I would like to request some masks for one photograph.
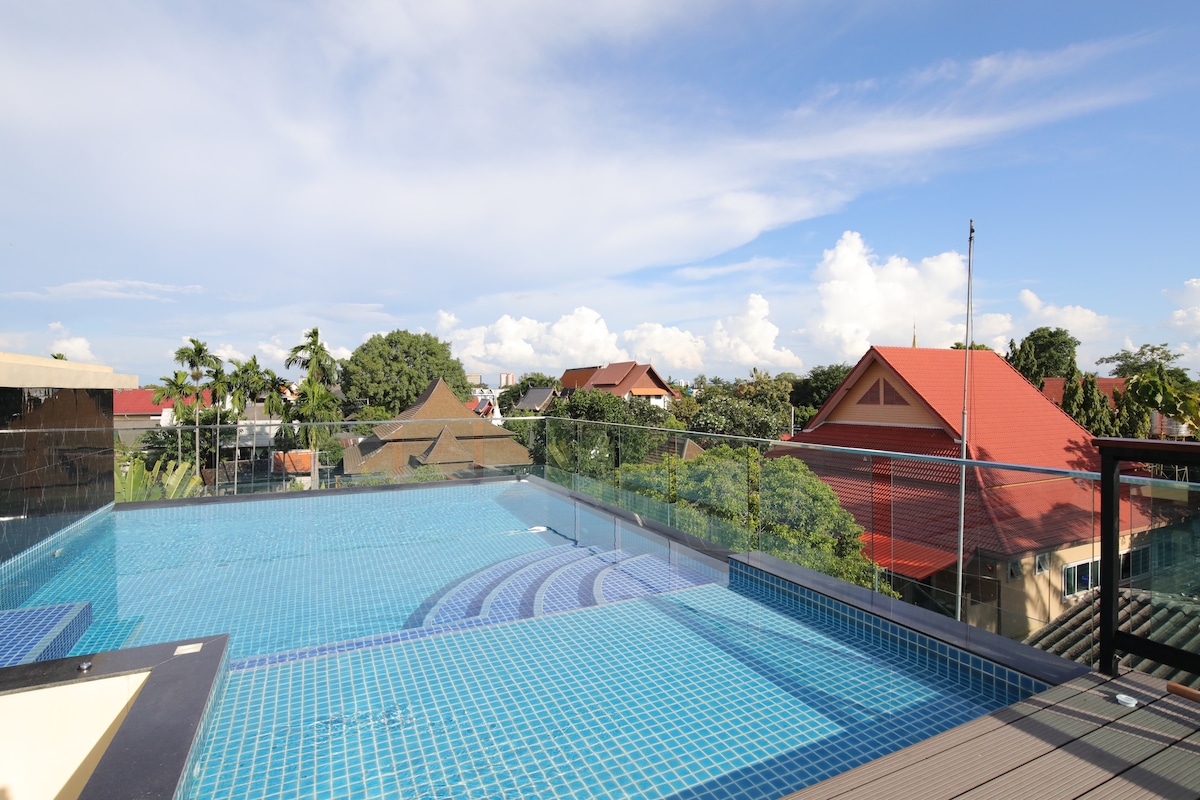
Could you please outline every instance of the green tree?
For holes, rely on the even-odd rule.
[[[341,387],[347,398],[368,405],[385,407],[393,417],[411,406],[434,379],[441,377],[460,400],[470,398],[470,391],[461,362],[452,356],[450,345],[429,333],[415,334],[405,330],[396,330],[384,335],[375,335],[358,347],[342,366]]]
[[[215,440],[216,444],[214,456],[214,469],[219,469],[219,461],[221,433],[220,427],[221,423],[221,408],[232,389],[232,380],[230,375],[226,373],[221,363],[219,362],[206,370],[207,379],[205,386],[209,391],[211,403],[216,412],[216,433]]]
[[[336,364],[325,345],[321,342],[318,326],[307,331],[302,342],[291,349],[284,365],[289,368],[295,365],[306,371],[306,375],[327,388],[336,383]]]
[[[1114,412],[1108,399],[1099,388],[1097,378],[1094,373],[1087,373],[1083,378],[1081,390],[1079,415],[1075,418],[1081,425],[1094,435],[1102,437],[1113,436],[1116,431],[1116,422]]]
[[[790,402],[796,408],[795,417],[796,425],[802,428],[815,416],[822,405],[828,400],[849,374],[853,368],[844,362],[839,364],[814,366],[804,377],[793,382]]]
[[[504,389],[498,395],[497,401],[502,417],[510,414],[514,407],[531,388],[540,387],[550,387],[559,388],[561,385],[558,379],[542,373],[524,373],[515,384]]]
[[[1182,356],[1169,350],[1166,343],[1156,345],[1143,343],[1136,352],[1124,348],[1117,353],[1098,359],[1096,363],[1113,365],[1108,373],[1113,377],[1130,378],[1154,371],[1160,366],[1172,384],[1186,391],[1194,391],[1197,383],[1192,380],[1185,369],[1173,366]]]
[[[985,344],[974,342],[972,342],[970,346],[970,350],[985,350],[990,351],[994,349]],[[956,341],[951,347],[951,349],[958,350],[962,350],[966,349],[965,345],[960,341]]]
[[[1083,390],[1078,373],[1065,378],[1064,383],[1061,407],[1066,414],[1077,421],[1081,420],[1083,405]]]
[[[188,384],[189,378],[188,373],[178,369],[173,376],[160,378],[162,385],[156,388],[152,396],[152,402],[156,405],[162,404],[164,400],[169,399],[173,402],[172,417],[174,425],[178,426],[184,404],[192,389]],[[183,464],[181,437],[177,437],[177,462]]]
[[[1072,377],[1077,373],[1076,349],[1081,343],[1064,328],[1039,327],[1030,332],[1018,345],[1010,339],[1007,361],[1040,390],[1044,377]]]
[[[1124,438],[1149,438],[1151,431],[1151,409],[1139,402],[1136,396],[1128,391],[1114,391],[1114,400],[1116,405],[1115,416],[1115,435]]]
[[[784,410],[757,405],[743,398],[722,393],[713,395],[707,392],[698,412],[692,419],[690,428],[699,432],[770,439],[777,438],[790,427],[790,416]]]
[[[177,349],[174,355],[175,362],[185,367],[193,383],[193,403],[194,425],[197,433],[199,429],[199,415],[202,404],[202,395],[199,381],[204,377],[206,370],[218,366],[221,360],[210,351],[207,344],[191,337],[188,344]],[[200,464],[199,439],[197,434],[196,439],[196,449],[195,474],[199,475]]]

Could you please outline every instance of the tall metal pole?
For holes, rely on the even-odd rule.
[[[964,371],[960,458],[963,462],[960,467],[959,523],[957,549],[956,619],[962,622],[963,616],[962,603],[963,591],[964,556],[966,459],[968,455],[968,403],[969,373],[972,339],[972,279],[974,227],[972,218],[969,224],[966,326],[964,341]]]

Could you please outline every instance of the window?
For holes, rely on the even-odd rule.
[[[1049,553],[1040,553],[1035,556],[1035,574],[1042,574],[1048,572],[1049,568]]]
[[[885,405],[906,406],[910,405],[891,383],[883,379],[877,379],[856,403],[862,405]]]
[[[877,379],[871,386],[863,396],[856,402],[859,404],[878,405],[880,402],[881,391],[880,390],[881,379]]]
[[[1074,564],[1063,567],[1063,596],[1065,597],[1090,590],[1100,585],[1100,562],[1098,558],[1093,560]],[[1120,574],[1122,583],[1132,578],[1149,572],[1151,551],[1149,547],[1139,547],[1121,554]]]
[[[890,383],[885,380],[883,382],[883,404],[888,405],[907,406],[909,404]]]
[[[1019,580],[1023,574],[1023,570],[1021,562],[1018,560],[1008,562],[1007,576],[1007,580],[1011,582],[1012,581]]]

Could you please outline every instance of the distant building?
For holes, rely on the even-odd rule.
[[[630,361],[614,363],[604,367],[597,366],[569,369],[564,372],[560,381],[564,396],[568,396],[576,390],[600,390],[626,400],[641,398],[658,407],[666,408],[669,401],[680,397],[679,391],[670,386],[651,366]]]
[[[153,402],[154,389],[116,389],[113,399],[113,410],[114,426],[122,442],[130,445],[147,430],[157,427],[168,427],[174,424],[173,408],[174,400],[170,398],[164,398],[158,403]],[[204,407],[211,405],[211,393],[206,389],[201,391]]]
[[[499,375],[499,388],[503,389],[503,388],[517,384],[516,383],[516,378],[514,373],[510,372],[501,372]]]
[[[966,612],[972,624],[1018,638],[1062,612],[1095,584],[1100,492],[1088,481],[998,468],[970,467],[966,472],[964,545]],[[840,501],[864,529],[865,554],[894,573],[897,587],[908,601],[952,611],[956,584],[960,469],[956,466],[897,458],[801,449],[788,444],[769,452],[770,457],[791,456],[804,460],[838,495]],[[961,450],[964,351],[872,346],[794,442],[957,458]],[[971,387],[968,408],[968,458],[979,461],[1098,472],[1099,457],[1090,434],[1033,387],[1000,356],[992,351],[971,351]],[[1121,530],[1139,532],[1149,524],[1139,504],[1122,503]],[[1122,543],[1127,551],[1134,545],[1127,535]]]
[[[532,464],[528,450],[515,441],[511,432],[481,418],[456,397],[443,380],[435,379],[414,404],[392,420],[373,427],[372,435],[344,450],[343,467],[347,475],[378,473],[407,474],[424,467],[433,467],[446,474],[503,466]]]
[[[521,399],[514,406],[513,410],[540,414],[545,412],[558,395],[558,390],[554,387],[531,387]]]

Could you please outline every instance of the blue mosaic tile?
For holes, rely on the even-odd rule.
[[[0,668],[66,657],[72,647],[91,623],[91,603],[84,602],[0,611]]]

